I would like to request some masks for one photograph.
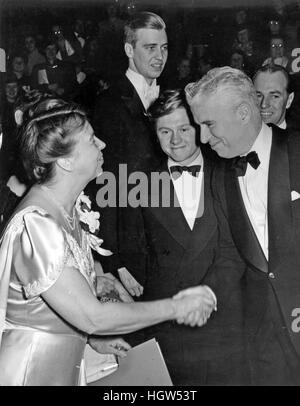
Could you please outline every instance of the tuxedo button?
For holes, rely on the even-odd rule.
[[[268,274],[271,279],[274,279],[275,277],[274,273],[271,272]]]

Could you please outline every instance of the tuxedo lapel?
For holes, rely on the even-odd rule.
[[[204,177],[202,183],[202,188],[199,203],[197,215],[192,232],[190,234],[190,239],[188,244],[190,253],[193,252],[196,256],[203,250],[210,238],[212,234],[216,229],[217,223],[213,207],[213,201],[212,201],[210,181],[211,179],[211,170],[212,172],[211,164],[208,160],[204,160]]]
[[[245,258],[246,262],[255,267],[259,270],[266,273],[268,272],[268,263],[257,238],[246,210],[241,193],[238,180],[233,170],[230,169],[230,162],[227,166],[227,169],[225,177],[225,185],[227,205],[228,209],[229,223],[231,227],[233,237],[236,245],[241,254]]]
[[[130,82],[126,76],[125,76],[124,80],[121,81],[120,85],[121,97],[124,103],[133,115],[138,115],[142,114],[142,115],[146,114],[143,104],[139,96],[131,82]]]
[[[289,168],[288,145],[288,139],[287,135],[283,134],[273,126],[273,134],[269,170],[268,193],[268,216],[269,238],[269,265],[272,272],[285,268],[283,261],[285,260],[291,244],[292,223],[291,200],[290,173]]]
[[[162,205],[156,208],[152,207],[151,210],[153,214],[158,220],[167,230],[178,243],[188,250],[183,259],[185,262],[187,254],[189,256],[189,260],[198,255],[204,248],[211,237],[212,233],[216,230],[217,224],[213,208],[213,204],[210,189],[211,165],[205,162],[204,167],[204,176],[199,204],[198,212],[193,229],[191,230],[185,218],[177,198],[173,184],[173,183],[170,177],[166,161],[160,173],[167,173],[170,180],[170,201],[171,203],[169,207],[162,207]]]
[[[149,119],[149,117],[139,96],[133,85],[126,76],[125,76],[120,86],[121,93],[121,97],[123,101],[130,113],[133,117],[137,117],[144,122],[145,125],[149,128],[149,132],[152,133],[153,131],[152,124]]]
[[[166,162],[165,161],[163,167],[159,169],[159,175],[164,177],[165,181],[162,182],[159,189],[159,197],[156,197],[156,201],[159,202],[159,207],[154,207],[152,203],[149,206],[151,211],[156,218],[161,223],[177,242],[185,248],[188,243],[191,231],[182,211],[178,200],[175,191]],[[150,187],[149,203],[153,198],[153,191]]]

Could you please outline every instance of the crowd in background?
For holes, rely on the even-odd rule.
[[[48,95],[74,101],[82,105],[92,117],[96,98],[125,72],[128,63],[123,48],[123,27],[130,13],[137,11],[133,2],[128,8],[120,7],[118,2],[107,2],[90,15],[81,12],[75,8],[65,13],[62,8],[36,9],[31,8],[20,10],[11,9],[9,13],[2,12],[2,42],[1,47],[5,53],[6,73],[1,73],[1,120],[3,133],[1,167],[1,178],[8,179],[13,161],[11,157],[15,149],[16,108],[23,109],[44,95]],[[159,13],[167,23],[169,46],[169,59],[160,81],[161,88],[182,88],[188,83],[200,78],[212,67],[227,65],[244,70],[250,77],[263,64],[271,61],[284,67],[292,74],[295,93],[293,105],[288,114],[298,115],[298,73],[300,69],[300,9],[297,4],[284,8],[282,2],[275,2],[272,7],[266,8],[205,10],[200,8],[191,9],[180,7],[166,8],[160,7]]]

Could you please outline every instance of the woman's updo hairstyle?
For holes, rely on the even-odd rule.
[[[59,99],[47,99],[36,105],[35,109],[29,111],[23,118],[23,123],[19,130],[20,148],[20,155],[29,184],[39,183],[42,184],[52,179],[54,174],[55,163],[58,158],[65,157],[71,154],[76,143],[76,139],[74,135],[83,128],[87,120],[86,114],[78,105],[69,103]]]

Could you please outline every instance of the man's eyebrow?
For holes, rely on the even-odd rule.
[[[269,92],[271,93],[269,94],[274,95],[282,95],[282,92],[278,90],[274,90]]]

